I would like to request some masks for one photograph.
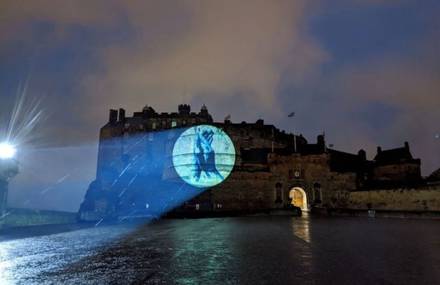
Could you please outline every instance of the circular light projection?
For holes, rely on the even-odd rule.
[[[220,183],[226,179],[234,167],[235,161],[235,149],[233,143],[227,134],[222,130],[216,127],[208,125],[199,125],[190,128],[183,132],[175,142],[173,150],[173,164],[176,171],[181,178],[187,183],[193,186],[201,188],[211,187]]]

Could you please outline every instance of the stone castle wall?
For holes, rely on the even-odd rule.
[[[339,173],[330,171],[328,165],[329,156],[327,154],[303,156],[296,154],[288,156],[282,156],[271,154],[269,156],[269,169],[266,171],[233,171],[229,177],[225,181],[211,189],[208,194],[204,194],[192,200],[191,203],[202,203],[209,200],[214,206],[214,211],[236,211],[245,210],[250,211],[260,209],[271,209],[282,208],[291,203],[291,192],[293,188],[298,187],[302,189],[306,193],[309,206],[316,205],[331,207],[339,200],[348,197],[348,192],[356,188],[356,175],[353,173]],[[277,201],[277,186],[279,188],[281,201]]]
[[[440,185],[435,186],[413,189],[402,189],[384,190],[364,191],[350,192],[344,204],[336,203],[334,206],[338,208],[343,208],[364,210],[369,208],[377,210],[400,211],[440,211]]]
[[[75,213],[65,212],[46,210],[37,210],[25,209],[11,208],[7,210],[7,215],[5,215],[4,219],[1,219],[0,227],[15,227],[37,225],[60,224],[71,224],[76,222],[77,214]]]
[[[420,168],[420,164],[414,163],[404,163],[400,164],[387,165],[377,166],[374,168],[373,177],[376,181],[417,181],[421,177]]]
[[[96,181],[90,186],[79,215],[86,220],[93,220],[118,215],[118,208],[131,209],[138,199],[145,204],[147,198],[142,195],[147,188],[152,193],[155,188],[172,183],[181,183],[172,163],[172,154],[174,142],[187,127],[200,124],[210,124],[220,128],[228,134],[233,142],[236,152],[236,161],[234,169],[228,178],[220,184],[185,202],[182,208],[212,211],[252,211],[282,208],[291,203],[291,190],[296,187],[301,188],[306,194],[308,207],[313,206],[328,208],[360,208],[369,203],[393,209],[403,208],[438,209],[436,202],[426,201],[422,198],[425,192],[418,192],[414,195],[420,198],[413,201],[412,206],[404,206],[406,192],[398,192],[390,189],[388,194],[381,191],[353,192],[362,189],[367,189],[362,183],[371,177],[375,179],[408,180],[413,177],[420,177],[419,164],[403,163],[381,166],[365,160],[365,152],[361,151],[356,155],[327,149],[323,135],[318,136],[317,144],[309,144],[303,137],[285,133],[272,125],[266,125],[262,119],[252,123],[213,122],[205,106],[198,113],[192,113],[188,105],[180,105],[178,113],[157,113],[152,109],[147,107],[141,112],[134,113],[133,117],[125,117],[125,110],[111,110],[109,122],[101,129]],[[137,157],[146,164],[135,173],[130,173],[129,165],[135,162]],[[429,197],[434,194],[433,190],[426,190]],[[294,147],[294,140],[299,148]]]
[[[342,173],[330,171],[328,164],[329,160],[329,155],[324,153],[319,155],[311,155],[303,156],[296,154],[288,156],[279,156],[270,154],[269,162],[271,171],[276,179],[285,185],[287,193],[294,187],[300,187],[306,192],[309,204],[319,204],[325,206],[330,206],[334,204],[334,200],[343,197],[348,192],[356,189],[356,174],[352,172]],[[294,176],[299,172],[299,177]]]

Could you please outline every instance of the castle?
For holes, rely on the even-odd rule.
[[[232,139],[236,152],[235,165],[230,175],[225,181],[174,207],[166,210],[175,213],[200,213],[213,212],[217,213],[240,212],[246,213],[285,208],[292,203],[303,210],[307,211],[313,208],[331,208],[344,207],[348,202],[351,192],[369,191],[375,189],[395,189],[401,187],[415,187],[424,183],[420,170],[420,160],[412,157],[409,145],[406,141],[402,147],[383,151],[379,146],[374,160],[368,160],[363,149],[354,154],[333,149],[327,146],[323,135],[318,135],[315,143],[308,142],[303,136],[284,132],[260,119],[253,123],[234,123],[227,119],[222,122],[215,122],[204,105],[199,112],[192,112],[189,104],[178,105],[178,111],[171,113],[159,113],[149,106],[144,107],[141,112],[135,112],[132,117],[127,117],[124,109],[110,110],[108,123],[100,129],[100,137],[96,180],[91,183],[80,209],[79,214],[81,220],[94,221],[109,217],[116,218],[129,214],[153,211],[155,196],[167,191],[173,184],[160,184],[177,182],[178,178],[171,164],[172,146],[179,134],[188,127],[204,124],[212,125],[223,130]],[[137,168],[135,173],[129,174],[139,160],[146,162]],[[135,138],[134,143],[130,143],[130,138]]]

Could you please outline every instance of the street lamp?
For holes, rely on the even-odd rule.
[[[1,218],[5,214],[7,205],[8,187],[8,183],[10,179],[18,174],[18,165],[17,161],[15,157],[17,151],[14,145],[8,142],[0,143],[0,216]],[[0,219],[0,229],[2,225],[2,220]]]

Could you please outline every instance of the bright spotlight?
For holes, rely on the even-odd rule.
[[[16,148],[12,145],[6,142],[2,143],[0,143],[0,159],[10,159],[14,157],[16,153]]]

